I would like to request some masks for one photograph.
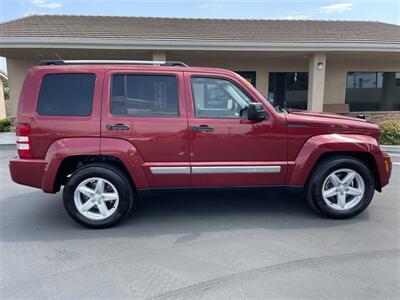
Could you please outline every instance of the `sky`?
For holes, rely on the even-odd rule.
[[[357,20],[378,21],[400,25],[400,0],[305,0],[248,0],[236,0],[232,1],[222,0],[209,1],[205,0],[161,0],[157,1],[147,0],[0,0],[0,23],[34,14],[96,15],[113,16],[148,16],[171,17],[206,18],[265,19],[276,19],[345,20]],[[0,58],[0,69],[6,71],[5,60]]]

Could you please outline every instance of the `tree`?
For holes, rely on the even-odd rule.
[[[3,83],[4,92],[4,96],[5,100],[9,100],[9,90],[8,81],[4,80]]]

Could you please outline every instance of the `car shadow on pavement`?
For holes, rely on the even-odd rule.
[[[351,223],[367,221],[369,217],[367,211],[350,220],[333,220],[324,218],[313,212],[304,199],[298,195],[283,191],[261,192],[219,192],[171,193],[138,198],[134,206],[134,212],[120,224],[111,229],[93,230],[82,227],[70,219],[63,207],[61,192],[54,195],[45,194],[40,191],[33,191],[26,194],[21,194],[6,198],[1,200],[0,215],[1,237],[2,242],[25,241],[46,241],[72,239],[128,237],[132,238],[156,236],[170,234],[180,234],[184,237],[176,242],[184,242],[192,239],[204,232],[244,230],[249,229],[262,229],[277,230],[342,226]]]

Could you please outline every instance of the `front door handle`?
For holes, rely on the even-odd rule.
[[[214,129],[213,128],[208,126],[209,125],[201,125],[199,126],[192,126],[192,131],[197,132],[212,132]]]
[[[109,130],[129,130],[130,126],[125,124],[107,124],[106,127]]]

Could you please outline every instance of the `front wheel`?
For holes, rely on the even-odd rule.
[[[357,215],[367,208],[373,197],[375,188],[374,177],[371,171],[365,163],[353,157],[335,157],[325,160],[319,163],[308,181],[306,193],[307,199],[311,206],[319,213],[332,218],[349,218]]]
[[[74,172],[65,187],[63,193],[63,199],[64,205],[68,213],[74,220],[83,225],[92,228],[104,228],[112,226],[119,222],[128,215],[132,207],[133,199],[132,187],[126,175],[119,169],[112,165],[100,163],[95,163],[83,167]]]

